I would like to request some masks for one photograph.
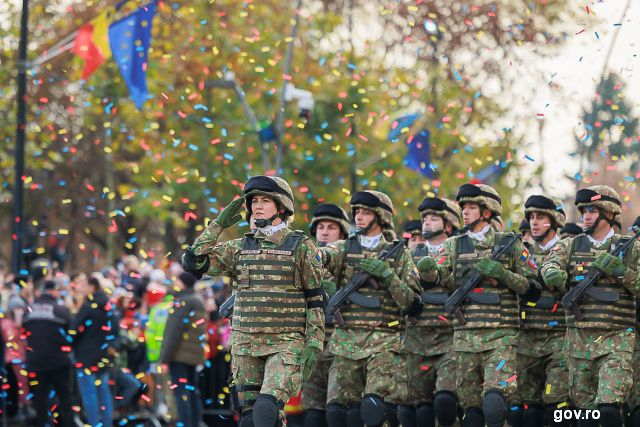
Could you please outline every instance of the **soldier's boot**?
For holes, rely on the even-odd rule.
[[[623,419],[620,404],[599,404],[598,409],[600,412],[600,425],[608,427],[623,427]]]
[[[544,417],[543,406],[540,404],[527,404],[522,412],[522,427],[538,427],[544,425]]]
[[[273,396],[268,394],[260,393],[257,398],[253,408],[253,421],[255,427],[281,427],[280,412],[284,407],[284,403]]]
[[[461,426],[464,427],[484,427],[485,421],[482,409],[478,407],[468,407],[464,409],[464,414]]]
[[[483,411],[486,423],[488,427],[503,427],[506,421],[507,415],[507,403],[502,393],[496,389],[489,389],[486,393],[483,399]]]
[[[398,406],[398,405],[392,403],[386,402],[385,403],[385,418],[389,425],[389,427],[398,427],[399,425],[399,421],[397,416]]]
[[[354,403],[349,409],[347,415],[348,427],[364,427],[363,420],[361,416],[360,403]]]
[[[326,422],[329,427],[349,427],[348,420],[348,414],[347,407],[337,402],[331,402],[327,405],[326,418]]]
[[[562,411],[558,407],[559,403],[547,404],[545,408],[545,421],[547,426],[554,427],[571,427],[575,426],[575,420],[571,419],[565,419],[562,417],[556,418],[554,414],[557,413],[554,411]],[[556,420],[559,419],[559,421]]]
[[[326,411],[318,409],[310,409],[306,411],[304,421],[304,427],[327,427],[327,418]]]
[[[253,411],[250,409],[242,414],[241,418],[239,422],[239,427],[254,427],[253,418]]]
[[[400,404],[402,405],[398,405],[398,418],[400,423],[402,427],[417,427],[416,420],[416,414],[415,407],[411,405],[404,405]]]
[[[433,403],[429,402],[421,402],[417,407],[416,411],[416,415],[417,427],[435,427],[435,418],[436,414]]]
[[[445,427],[449,427],[454,425],[456,421],[457,403],[457,399],[453,392],[446,390],[440,390],[435,395],[433,405],[436,417],[440,426]]]
[[[513,405],[510,409],[507,419],[508,425],[512,427],[521,427],[523,426],[522,422],[523,412],[521,405]]]
[[[376,427],[382,425],[385,419],[386,408],[383,400],[379,395],[371,393],[372,394],[365,394],[361,402],[360,408],[362,420],[367,427]]]

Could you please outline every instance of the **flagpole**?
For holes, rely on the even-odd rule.
[[[22,262],[22,253],[23,225],[24,221],[23,210],[23,179],[25,166],[24,155],[26,124],[26,95],[27,49],[28,17],[28,0],[23,0],[22,4],[20,37],[17,68],[18,69],[17,78],[18,85],[17,94],[17,112],[16,129],[15,152],[15,172],[13,202],[12,269],[13,273],[17,275],[20,271]]]

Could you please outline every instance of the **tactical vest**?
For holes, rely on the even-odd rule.
[[[420,279],[421,291],[421,297],[423,304],[423,310],[417,320],[416,326],[421,327],[451,327],[451,323],[444,308],[444,305],[448,296],[447,289],[442,286],[438,286],[436,282],[430,282]],[[416,265],[424,256],[431,256],[426,245],[421,244],[416,247],[412,254],[413,260]]]
[[[454,329],[496,328],[519,328],[519,308],[517,294],[500,282],[496,287],[490,283],[490,278],[486,278],[475,288],[473,292],[495,293],[499,298],[499,304],[482,304],[468,300],[462,305],[462,310],[467,323],[463,325],[455,318],[454,323]],[[453,272],[457,286],[462,286],[466,273],[481,260],[490,258],[492,253],[496,251],[501,245],[506,244],[513,238],[511,234],[496,233],[494,247],[490,249],[475,249],[472,240],[467,234],[456,239],[456,258],[453,264]],[[513,252],[497,260],[507,269],[511,271],[514,264]]]
[[[342,327],[349,328],[388,331],[394,331],[401,330],[404,325],[404,318],[400,309],[396,304],[388,290],[382,287],[376,290],[372,284],[368,283],[357,290],[360,294],[378,299],[382,303],[376,308],[363,307],[352,303],[344,304],[340,311],[345,323]],[[339,280],[339,286],[345,286],[359,269],[360,261],[365,258],[377,258],[380,252],[367,250],[360,245],[356,236],[350,236],[346,241],[346,248]],[[396,258],[390,258],[386,260],[397,274]]]
[[[521,299],[520,303],[521,307],[521,327],[524,329],[547,330],[555,330],[562,331],[566,329],[566,321],[565,312],[561,304],[560,297],[544,287],[539,300],[535,302],[530,302],[525,299]],[[539,269],[542,264],[548,255],[549,251],[535,253],[540,250],[538,246],[532,244],[531,250],[533,259]]]
[[[617,292],[619,296],[619,301],[612,303],[599,301],[585,295],[579,305],[579,309],[584,317],[582,321],[577,321],[574,315],[569,312],[567,314],[567,324],[572,327],[588,329],[593,328],[612,330],[631,328],[635,327],[636,305],[635,298],[619,283],[613,278],[603,276],[594,286],[604,291]],[[615,234],[611,239],[611,245],[600,249],[594,247],[587,235],[580,235],[573,239],[569,254],[569,286],[572,287],[582,280],[588,271],[591,264],[599,254],[609,252],[610,247],[616,244],[622,239],[628,239]]]
[[[305,294],[296,275],[296,252],[304,237],[303,231],[294,231],[287,236],[277,248],[263,248],[258,240],[251,234],[244,236],[242,247],[235,271],[237,282],[236,299],[234,308],[233,325],[234,330],[250,333],[283,333],[298,332],[304,335],[306,328],[306,314],[307,304]]]

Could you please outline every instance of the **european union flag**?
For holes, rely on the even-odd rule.
[[[136,107],[140,110],[149,96],[146,83],[146,77],[148,50],[151,39],[152,20],[156,10],[157,0],[155,0],[147,5],[142,7],[126,17],[112,24],[109,28],[109,40],[113,57],[116,62]]]
[[[429,178],[433,178],[434,174],[432,169],[430,167],[431,160],[430,147],[430,133],[427,129],[423,129],[418,133],[412,136],[408,141],[408,151],[404,161],[405,165],[411,169],[415,170]]]

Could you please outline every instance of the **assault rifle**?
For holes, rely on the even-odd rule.
[[[445,311],[449,314],[453,314],[463,326],[466,322],[461,308],[464,301],[468,299],[481,304],[499,304],[500,300],[498,295],[494,294],[485,294],[473,292],[476,287],[481,283],[484,276],[476,269],[470,269],[465,276],[465,282],[451,294],[446,301],[445,306]],[[510,252],[513,246],[522,239],[522,234],[514,234],[512,239],[506,244],[501,243],[497,249],[491,255],[491,260],[497,260]]]
[[[341,288],[330,298],[326,308],[326,312],[333,316],[339,325],[343,325],[344,321],[340,313],[340,309],[345,303],[349,302],[369,308],[375,308],[380,306],[380,300],[378,299],[363,295],[357,292],[361,287],[370,282],[377,290],[380,287],[377,281],[368,273],[362,271],[358,271],[347,285]],[[389,248],[381,251],[377,258],[380,260],[385,260],[393,256],[405,247],[403,240],[398,240]]]
[[[604,302],[615,302],[619,300],[619,294],[615,291],[605,291],[594,286],[603,275],[601,270],[592,267],[588,271],[583,279],[566,294],[562,299],[562,304],[566,310],[571,311],[575,316],[577,320],[582,320],[583,318],[578,306],[585,294],[596,300]],[[638,227],[632,238],[619,241],[617,245],[610,251],[610,255],[624,257],[627,251],[640,236],[640,227]]]

